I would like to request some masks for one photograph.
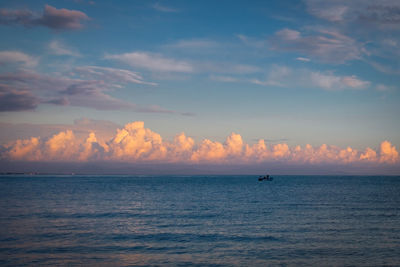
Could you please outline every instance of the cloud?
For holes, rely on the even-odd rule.
[[[30,26],[35,23],[33,22],[35,21],[34,14],[33,12],[27,9],[21,10],[12,10],[4,8],[3,8],[1,9],[0,10],[0,25],[19,25]]]
[[[161,136],[149,129],[144,128],[144,122],[136,121],[125,125],[124,129],[118,129],[116,136],[109,143],[110,154],[109,159],[136,160],[156,160],[165,158],[166,154],[166,148],[163,144]]]
[[[253,84],[264,86],[284,86],[284,85],[278,82],[270,80],[262,80],[254,78],[252,79],[250,79],[249,82]]]
[[[322,19],[323,19],[334,22],[339,22],[344,20],[345,16],[349,11],[349,5],[345,3],[347,2],[341,1],[336,1],[336,3],[331,1],[308,0],[306,2],[308,12],[313,15]]]
[[[270,85],[283,85],[284,81],[289,77],[293,75],[293,71],[292,69],[285,66],[274,65],[268,72],[267,77],[267,81],[269,84]]]
[[[318,29],[305,35],[298,31],[286,28],[275,33],[269,41],[271,49],[281,51],[286,51],[295,52],[322,62],[335,63],[342,63],[353,60],[361,59],[363,51],[363,47],[352,38],[344,35],[335,30]]]
[[[362,89],[367,88],[370,84],[370,82],[361,80],[354,76],[337,76],[333,74],[325,74],[318,72],[310,72],[311,83],[317,87],[327,90],[333,90],[354,89]]]
[[[305,69],[294,69],[283,66],[275,65],[269,69],[265,80],[253,79],[248,80],[248,82],[264,86],[296,87],[305,88],[318,88],[331,91],[336,90],[357,90],[369,88],[372,82],[359,79],[356,75],[346,76],[337,75],[330,71],[322,72]]]
[[[297,40],[301,38],[301,36],[300,32],[293,30],[285,28],[285,29],[279,31],[275,33],[275,36],[282,40],[290,41]]]
[[[86,14],[80,11],[64,9],[57,9],[49,5],[45,5],[43,16],[37,20],[37,23],[54,29],[79,29],[83,27],[82,22],[83,20],[87,20],[90,18]]]
[[[395,75],[399,75],[400,73],[400,68],[396,67],[390,66],[387,61],[385,63],[387,64],[383,64],[372,60],[370,60],[366,62],[368,63],[377,70],[383,73]],[[383,57],[390,56],[390,55],[393,57],[395,65],[398,65],[397,58],[397,56],[391,53],[388,54]]]
[[[37,65],[38,61],[38,59],[21,52],[15,51],[0,51],[0,67],[1,65],[10,64],[21,64],[25,67],[33,67]]]
[[[31,96],[31,105],[26,105],[26,110],[34,108],[40,103],[45,104],[80,106],[102,110],[117,110],[124,109],[139,112],[178,114],[184,115],[186,114],[162,108],[156,105],[152,106],[142,106],[113,97],[109,92],[116,90],[128,84],[135,84],[156,85],[155,83],[145,82],[140,74],[126,70],[93,66],[76,67],[68,76],[60,76],[60,74],[48,75],[38,73],[33,71],[21,70],[14,72],[0,74],[0,82],[3,93],[0,104],[8,107],[8,111],[13,109],[5,101],[9,101],[10,98],[14,99],[14,104],[23,103],[29,104],[28,97]],[[22,110],[22,105],[16,105],[18,110]],[[82,78],[75,78],[78,74]],[[12,94],[4,94],[8,92],[12,92]]]
[[[161,12],[170,13],[175,13],[179,12],[179,10],[175,8],[168,7],[160,4],[160,3],[156,2],[158,3],[153,4],[152,7],[154,9]]]
[[[220,82],[239,82],[239,79],[238,79],[234,77],[227,76],[211,75],[210,78],[212,80]]]
[[[239,47],[230,43],[223,43],[208,39],[184,39],[176,42],[164,45],[161,47],[167,51],[171,51],[175,54],[186,55],[192,56],[192,60],[184,61],[191,66],[191,72],[215,74],[219,73],[228,74],[238,74],[242,75],[259,72],[262,70],[260,67],[253,65],[223,60],[208,60],[205,58],[219,57],[223,54],[227,54],[227,48],[236,49]],[[243,48],[240,53],[243,53]]]
[[[317,17],[332,22],[338,22],[347,24],[354,23],[360,24],[368,27],[370,31],[372,26],[379,29],[398,29],[400,26],[400,2],[396,0],[372,1],[374,0],[357,0],[351,1],[339,0],[335,1],[313,0],[307,0],[306,3],[308,12]]]
[[[77,148],[77,144],[73,132],[69,130],[66,130],[68,131],[58,133],[44,143],[45,147],[46,155],[51,158],[56,158],[59,160],[69,160],[74,154]]]
[[[72,79],[64,77],[60,77],[57,75],[47,75],[38,73],[30,70],[22,69],[14,72],[2,73],[0,75],[0,82],[1,82],[9,86],[12,86],[19,89],[30,91],[40,91],[42,90],[47,91],[51,91],[57,88],[63,87],[67,84],[72,83],[77,80]]]
[[[22,140],[18,140],[13,143],[10,145],[6,145],[6,147],[7,151],[5,156],[11,159],[19,160],[36,161],[43,160],[43,157],[41,152],[42,148],[41,149],[42,144],[39,139],[40,138],[31,137],[33,138]]]
[[[129,65],[133,67],[147,70],[157,74],[160,77],[168,77],[168,75],[181,74],[204,73],[244,74],[254,73],[262,71],[259,67],[253,65],[243,64],[239,64],[231,62],[218,61],[196,60],[181,60],[168,57],[158,53],[135,51],[135,52],[119,54],[107,54],[103,57],[106,59],[115,60]],[[211,47],[212,46],[217,46],[220,44],[211,41],[187,40],[185,41],[181,41],[177,43],[163,46],[167,48],[177,48],[179,47],[180,51],[185,49],[188,50],[192,49],[195,50],[198,56],[198,50]]]
[[[393,89],[392,87],[381,84],[379,84],[376,86],[376,90],[384,92],[384,91],[388,91]]]
[[[140,68],[155,72],[169,72],[186,73],[190,73],[194,71],[194,67],[189,63],[184,61],[176,60],[171,58],[167,58],[159,54],[144,52],[131,52],[133,53],[128,53],[112,55],[106,55],[105,58],[120,61],[125,63],[131,66]]]
[[[174,43],[166,45],[164,46],[168,48],[183,49],[197,49],[195,50],[202,49],[207,49],[219,47],[220,45],[218,42],[210,40],[202,39],[191,39],[189,40],[181,40],[175,43]]]
[[[209,79],[220,82],[234,83],[238,82],[243,83],[250,83],[263,86],[287,87],[298,88],[317,88],[330,91],[341,90],[359,90],[371,87],[371,82],[359,79],[356,75],[345,76],[337,75],[330,71],[320,72],[307,69],[293,69],[285,66],[273,65],[267,72],[264,79],[257,78],[237,77],[228,76],[210,75]],[[381,84],[374,87],[378,90],[383,90],[388,87]]]
[[[177,134],[173,141],[166,141],[157,133],[145,127],[142,120],[126,124],[123,128],[118,129],[115,135],[107,141],[99,141],[95,133],[91,131],[86,138],[77,138],[71,130],[66,130],[55,134],[47,140],[33,137],[28,139],[14,141],[4,145],[2,157],[11,160],[40,161],[70,161],[75,162],[100,160],[136,163],[156,162],[164,163],[215,164],[248,164],[272,162],[285,162],[289,164],[367,164],[371,163],[378,164],[399,164],[399,156],[395,147],[388,141],[381,142],[379,152],[368,147],[363,152],[350,147],[344,148],[324,144],[318,147],[314,147],[308,144],[304,147],[298,146],[291,147],[285,143],[269,145],[262,139],[252,145],[246,144],[239,134],[233,133],[222,143],[206,139],[197,144],[183,133]]]
[[[200,72],[209,73],[233,74],[244,75],[254,73],[261,72],[260,68],[256,66],[245,64],[238,64],[230,62],[216,62],[205,61],[201,62],[196,62],[196,64],[192,64],[195,66],[196,71]]]
[[[247,36],[242,34],[239,34],[235,36],[244,44],[250,47],[257,48],[265,48],[267,44],[265,40],[262,40],[250,37]]]
[[[312,61],[308,58],[301,57],[297,57],[296,60],[305,62],[309,62]]]
[[[74,68],[75,73],[85,78],[96,79],[106,80],[111,82],[122,83],[132,83],[152,85],[157,85],[156,83],[144,81],[142,75],[138,73],[123,69],[111,68],[107,67],[91,66],[83,66]]]
[[[136,105],[113,97],[103,92],[109,88],[106,87],[111,87],[110,85],[106,85],[104,81],[92,80],[87,81],[80,81],[67,86],[65,89],[60,91],[59,93],[67,98],[67,101],[73,106],[80,106],[93,108],[99,110],[108,110],[131,109],[135,109]]]
[[[114,136],[116,128],[120,128],[121,126],[110,121],[102,120],[97,120],[86,118],[81,118],[73,121],[73,124],[46,124],[24,123],[0,123],[0,128],[2,129],[0,132],[0,144],[12,142],[17,139],[30,139],[31,136],[39,136],[43,139],[46,139],[55,134],[69,130],[73,131],[76,138],[83,140],[92,132],[95,133],[97,138],[102,141],[109,140]]]
[[[4,90],[18,92],[30,92],[30,94],[35,95],[37,99],[41,99],[41,103],[65,104],[68,103],[73,106],[80,106],[89,107],[97,109],[118,109],[130,107],[131,104],[114,98],[104,93],[106,91],[115,87],[111,84],[101,80],[85,80],[62,77],[54,75],[47,75],[41,74],[31,71],[22,70],[17,72],[0,74],[0,82],[3,82],[3,86]],[[59,98],[65,98],[62,100]],[[3,101],[1,104],[4,105]]]
[[[376,151],[375,151],[372,149],[368,147],[367,147],[365,151],[365,152],[360,155],[360,160],[370,161],[375,162],[377,159],[377,155]]]
[[[26,91],[20,91],[10,90],[6,87],[5,91],[0,84],[0,112],[15,111],[21,111],[32,110],[36,108],[39,103],[39,99],[30,93]]]
[[[183,132],[181,133],[176,135],[172,143],[167,145],[168,156],[169,156],[176,159],[181,158],[189,158],[191,157],[193,148],[195,144],[195,142],[191,137],[187,137]]]
[[[398,161],[399,157],[398,151],[396,149],[389,141],[385,140],[385,141],[381,143],[380,150],[380,162],[391,163]]]
[[[352,60],[355,56],[361,58],[377,70],[386,74],[397,75],[400,71],[398,65],[400,53],[398,45],[400,41],[398,32],[400,29],[400,1],[394,0],[384,0],[380,1],[366,0],[356,0],[352,1],[340,0],[333,1],[313,0],[305,0],[306,8],[309,13],[322,21],[322,24],[327,24],[331,27],[352,37],[356,42],[352,43],[348,42],[349,48],[351,44],[353,52],[349,50],[351,57],[341,56],[339,63]],[[358,55],[355,50],[359,50]]]
[[[50,42],[48,46],[51,53],[55,55],[61,55],[61,56],[65,55],[75,57],[79,57],[81,56],[79,52],[75,51],[70,48],[69,48],[64,44],[59,41],[55,40],[54,40]]]
[[[210,140],[206,139],[202,141],[202,142],[198,147],[193,153],[190,158],[192,161],[197,162],[209,162],[207,161],[219,162],[226,157],[226,152],[224,146],[219,142],[214,142]]]
[[[0,24],[7,25],[22,25],[27,27],[40,26],[44,26],[52,29],[59,30],[73,30],[82,28],[83,26],[82,22],[90,18],[84,13],[80,11],[64,9],[58,9],[49,5],[45,5],[44,10],[42,15],[38,15],[31,11],[27,9],[23,10],[0,9]]]
[[[396,25],[397,28],[400,23],[400,5],[397,0],[397,3],[393,2],[389,3],[374,3],[367,7],[366,12],[360,14],[359,19],[365,21],[369,23],[381,25]]]

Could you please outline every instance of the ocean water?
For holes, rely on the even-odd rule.
[[[273,181],[258,182],[256,176],[141,176],[0,176],[0,266],[58,266],[62,265],[109,266],[400,266],[400,177],[332,176],[275,176]]]

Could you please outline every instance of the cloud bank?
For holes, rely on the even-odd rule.
[[[398,152],[390,142],[386,140],[381,143],[379,149],[375,150],[369,147],[362,151],[350,147],[344,148],[324,144],[318,147],[314,147],[308,144],[304,147],[298,146],[290,147],[287,143],[267,144],[265,140],[260,140],[254,144],[246,144],[240,134],[233,133],[227,137],[224,143],[205,139],[198,143],[183,133],[177,134],[172,141],[166,141],[157,133],[145,127],[141,120],[126,124],[123,128],[117,130],[115,135],[110,140],[100,140],[93,131],[84,139],[77,138],[73,131],[69,130],[62,131],[49,138],[32,137],[27,139],[20,139],[3,145],[0,158],[11,161],[50,162],[89,162],[104,161],[134,163],[164,163],[197,164],[258,164],[268,162],[295,164],[337,164],[341,165],[362,164],[372,164],[385,165],[398,164],[400,160]]]

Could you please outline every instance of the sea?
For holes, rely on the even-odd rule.
[[[400,176],[275,176],[273,181],[258,181],[258,176],[141,176],[19,175],[1,175],[0,180],[0,266],[400,266]]]

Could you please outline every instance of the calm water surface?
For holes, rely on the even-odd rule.
[[[400,177],[276,176],[273,182],[258,182],[256,176],[199,176],[177,177],[173,176],[153,177],[121,176],[0,176],[0,266],[40,265],[139,266],[234,266],[400,266]]]

